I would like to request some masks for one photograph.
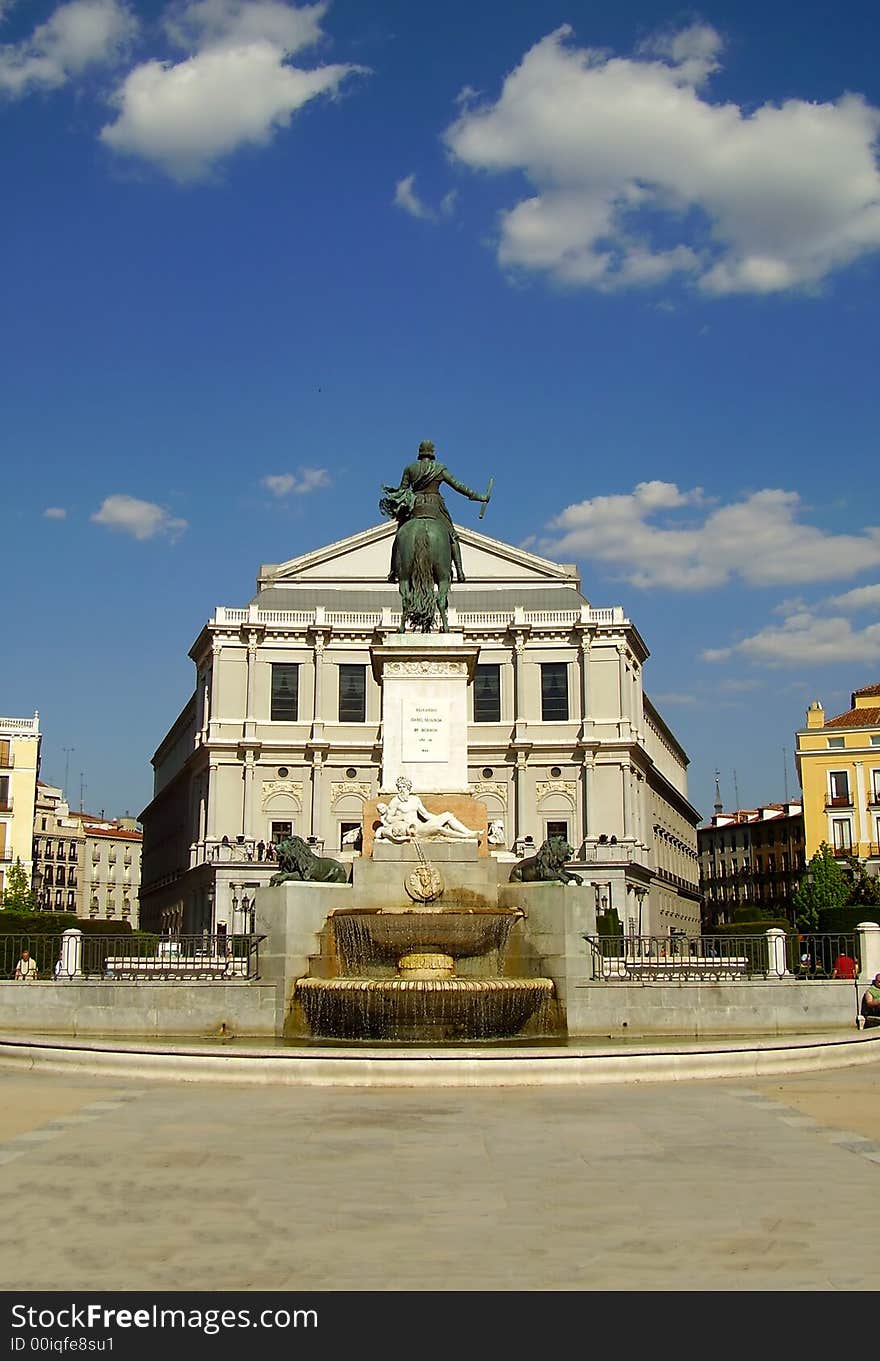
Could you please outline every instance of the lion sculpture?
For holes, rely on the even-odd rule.
[[[515,865],[511,871],[510,882],[521,882],[526,883],[559,881],[565,884],[575,883],[580,885],[584,882],[581,876],[565,869],[565,863],[573,857],[573,849],[563,837],[555,836],[544,841],[535,855],[524,859]]]
[[[349,871],[344,864],[331,858],[317,856],[303,838],[295,836],[276,843],[276,855],[279,871],[270,879],[270,887],[289,881],[302,881],[320,883],[347,883]]]

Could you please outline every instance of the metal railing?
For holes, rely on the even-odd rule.
[[[662,936],[601,936],[584,933],[590,957],[592,979],[607,981],[707,981],[765,978],[800,981],[839,978],[853,982],[858,978],[859,966],[855,934],[846,933],[785,934],[778,932],[746,935]]]
[[[232,979],[259,979],[259,943],[266,938],[262,935],[204,934],[170,937],[82,934],[74,931],[62,934],[0,935],[0,980],[11,980],[31,969],[20,965],[25,950],[36,969],[36,981],[60,981],[97,978],[109,981],[226,982]]]

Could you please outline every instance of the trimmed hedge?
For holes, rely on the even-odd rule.
[[[873,922],[880,925],[880,907],[874,905],[863,904],[859,905],[822,909],[819,913],[819,932],[844,934],[853,933],[860,922]]]

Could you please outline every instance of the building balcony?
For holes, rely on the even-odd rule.
[[[0,813],[12,813],[13,809],[13,805],[12,800],[6,799],[8,800],[0,800]]]
[[[852,796],[848,794],[841,795],[827,796],[825,806],[827,808],[853,808]]]
[[[14,753],[10,752],[7,754],[0,754],[0,770],[8,770],[13,769],[15,764]]]
[[[8,847],[0,848],[0,863],[11,863],[13,859],[13,854],[12,849]]]

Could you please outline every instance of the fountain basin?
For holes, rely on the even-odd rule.
[[[390,979],[350,978],[321,979],[308,977],[297,980],[294,996],[300,1003],[313,1035],[339,1038],[437,1042],[498,1038],[517,1034],[544,1003],[549,1002],[555,989],[550,978],[481,978]]]
[[[366,908],[336,911],[332,916],[333,929],[339,951],[344,960],[353,965],[370,959],[397,961],[402,954],[421,951],[444,953],[455,959],[481,956],[504,948],[513,925],[525,915],[520,909],[443,907],[438,906],[385,909]]]

